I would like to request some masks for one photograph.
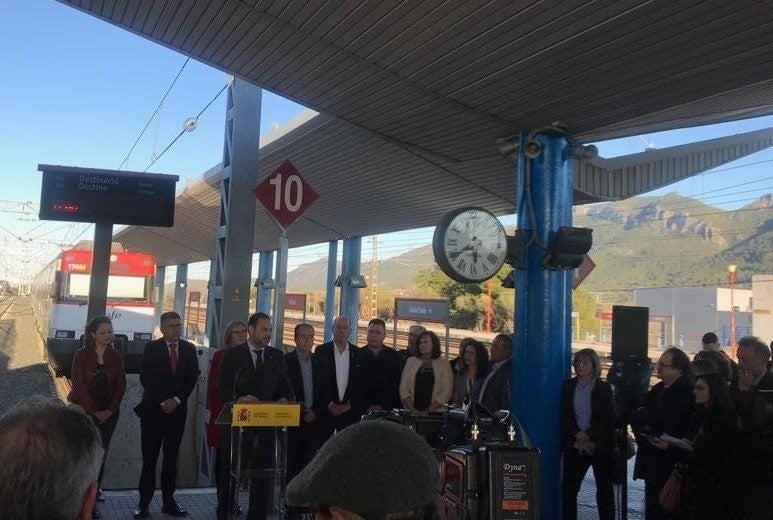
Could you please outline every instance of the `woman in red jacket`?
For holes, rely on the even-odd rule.
[[[103,315],[92,319],[85,327],[84,344],[74,355],[71,373],[71,391],[68,397],[69,401],[82,407],[92,419],[100,432],[104,453],[99,475],[100,487],[109,445],[119,417],[120,405],[125,393],[126,381],[122,355],[112,347],[113,331],[111,320]],[[95,508],[94,518],[100,517]]]
[[[247,327],[243,321],[232,321],[225,326],[222,347],[213,355],[210,366],[207,391],[210,416],[207,426],[207,444],[215,449],[215,478],[217,486],[221,486],[220,477],[221,466],[220,455],[220,426],[215,423],[223,408],[224,404],[219,395],[217,389],[218,374],[223,356],[226,349],[244,344],[248,337]],[[236,512],[240,512],[237,505]]]

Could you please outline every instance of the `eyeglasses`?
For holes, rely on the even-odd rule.
[[[657,362],[657,366],[662,367],[672,367],[675,365],[662,362]]]

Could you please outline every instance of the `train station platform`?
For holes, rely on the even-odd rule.
[[[189,512],[187,518],[193,520],[210,520],[215,518],[216,492],[214,488],[179,489],[176,494],[176,498],[179,504]],[[102,519],[117,520],[126,520],[132,518],[132,511],[137,506],[138,494],[135,490],[111,491],[105,490],[105,501],[97,504]],[[589,470],[578,497],[578,520],[594,520],[598,518],[595,495],[595,487],[591,470]],[[628,491],[628,520],[644,520],[644,493],[642,481],[633,482],[629,478]],[[160,493],[156,494],[150,506],[150,518],[169,518],[161,512],[161,500]],[[240,493],[240,505],[243,511],[247,511],[248,502],[246,493]],[[616,486],[616,495],[619,500],[620,487]],[[631,460],[629,466],[629,474],[633,465]],[[279,519],[280,515],[275,515],[273,519]],[[242,515],[238,518],[246,518]]]
[[[36,394],[63,397],[63,380],[54,378],[44,362],[42,341],[36,330],[29,299],[23,297],[0,300],[0,415],[25,395]],[[108,473],[125,473],[126,488],[134,484],[139,475],[139,468],[125,463],[124,459],[114,456],[122,450],[139,453],[138,440],[127,430],[124,437],[114,437],[106,471],[105,501],[97,503],[101,518],[112,520],[126,520],[132,518],[132,513],[138,502],[137,489],[118,489],[116,485],[111,488],[108,481]],[[176,497],[181,506],[189,512],[187,518],[194,520],[209,520],[215,518],[216,492],[212,487],[178,489]],[[594,479],[590,470],[583,484],[578,499],[578,519],[583,520],[597,519]],[[644,501],[643,482],[631,480],[633,461],[628,462],[628,520],[644,519],[643,505]],[[168,518],[161,511],[161,498],[159,490],[151,503],[149,518]],[[246,493],[240,493],[239,499],[242,509],[246,512],[248,497]],[[616,486],[616,494],[621,491]]]

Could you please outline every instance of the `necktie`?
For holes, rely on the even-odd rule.
[[[253,351],[255,355],[255,366],[256,370],[260,370],[263,364],[263,349],[254,349]]]
[[[170,363],[173,375],[176,371],[178,361],[177,348],[177,343],[170,343]]]

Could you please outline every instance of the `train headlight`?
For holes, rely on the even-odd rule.
[[[58,339],[74,339],[75,337],[75,331],[73,330],[56,330],[55,334],[55,338]]]

